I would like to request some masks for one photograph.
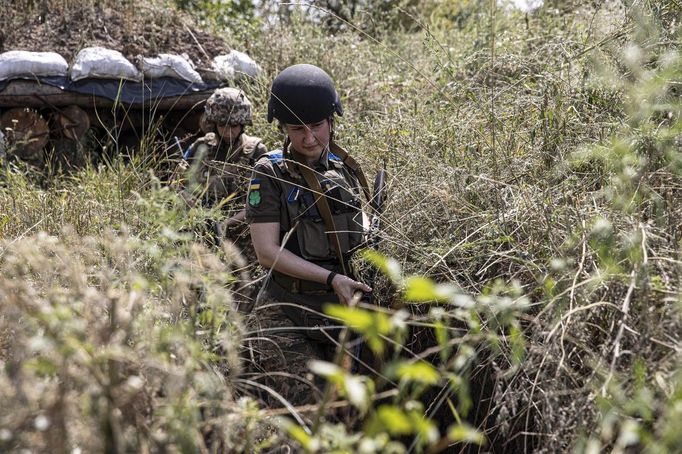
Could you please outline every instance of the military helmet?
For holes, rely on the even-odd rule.
[[[238,89],[229,87],[217,89],[206,102],[204,117],[206,121],[221,125],[252,125],[251,103],[243,92]]]
[[[326,72],[316,66],[308,64],[298,64],[289,67],[280,72],[273,81],[270,98],[268,104],[268,123],[275,118],[285,124],[308,124],[317,122],[332,116],[335,111],[339,115],[343,115],[343,108],[338,94],[331,78]]]

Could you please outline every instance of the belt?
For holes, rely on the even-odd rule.
[[[332,293],[333,291],[330,287],[325,284],[296,278],[274,271],[273,271],[271,276],[274,282],[284,289],[286,291],[290,293],[305,294],[319,294]]]

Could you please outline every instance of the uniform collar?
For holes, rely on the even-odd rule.
[[[298,153],[289,145],[285,151],[284,149],[285,164],[288,171],[292,176],[299,177],[303,177],[298,169],[298,165],[306,165]],[[325,149],[321,154],[319,158],[312,167],[313,170],[329,170],[330,166],[329,159],[329,150]]]
[[[317,161],[316,161],[310,166],[314,169],[321,167],[328,169],[329,165],[328,159],[329,155],[328,150],[325,149],[321,154]],[[307,165],[302,157],[293,149],[289,146],[289,154],[290,158],[298,164],[303,165]]]

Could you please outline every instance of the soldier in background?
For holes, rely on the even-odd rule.
[[[257,262],[249,239],[248,226],[245,222],[244,203],[249,180],[254,164],[267,150],[261,139],[245,134],[245,127],[252,124],[252,105],[244,93],[238,88],[221,88],[216,90],[206,102],[205,111],[201,119],[202,129],[206,134],[191,145],[184,154],[172,180],[179,186],[181,196],[190,208],[200,204],[207,208],[219,208],[225,217],[216,225],[210,226],[219,242],[226,238],[235,244],[247,262],[240,267],[241,281],[247,279],[246,268],[253,268]],[[255,294],[254,289],[241,291],[242,295],[237,295],[237,300],[252,299]]]
[[[248,179],[254,164],[267,150],[261,139],[245,134],[245,126],[252,124],[252,106],[245,94],[237,88],[221,88],[216,90],[206,102],[205,111],[201,119],[202,129],[208,133],[193,143],[184,154],[180,166],[183,175],[181,195],[190,207],[200,203],[209,209],[220,203],[220,207],[228,216],[224,221],[226,228],[244,222],[244,201]]]

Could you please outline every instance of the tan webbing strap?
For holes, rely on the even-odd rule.
[[[368,182],[358,162],[353,158],[342,148],[333,142],[330,145],[330,151],[341,158],[344,164],[348,166],[356,175],[364,193],[368,204],[371,200],[371,197]]]
[[[325,224],[329,240],[332,244],[341,265],[341,269],[344,275],[348,275],[344,261],[340,243],[329,205],[326,197],[320,183],[316,177],[313,170],[304,165],[299,165],[298,167],[307,184],[314,193],[315,197],[315,203]]]

